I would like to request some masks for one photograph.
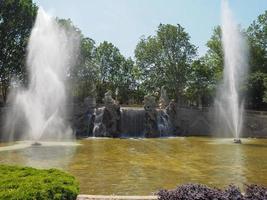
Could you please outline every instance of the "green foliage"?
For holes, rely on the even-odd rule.
[[[95,51],[96,49],[94,40],[93,40],[89,38],[83,38],[81,39],[80,48],[80,53],[79,58],[76,64],[72,70],[71,73],[71,77],[74,96],[77,96],[83,99],[84,98],[88,96],[94,96],[96,95],[95,86],[96,83],[99,79],[99,69],[97,65],[96,64],[95,55]]]
[[[99,80],[97,84],[98,100],[101,101],[104,96],[104,94],[107,90],[111,90],[114,94],[117,89],[118,91],[118,100],[122,103],[127,103],[130,98],[133,98],[132,93],[136,88],[137,84],[136,79],[140,74],[137,67],[135,66],[134,61],[130,58],[126,59],[120,52],[118,48],[111,43],[104,41],[96,48],[96,65],[98,66],[100,74],[99,75]]]
[[[0,165],[0,199],[19,200],[48,200],[46,199],[55,200],[75,200],[78,194],[79,190],[79,186],[74,177],[66,173],[59,170],[54,169],[44,170],[40,170],[28,167],[22,167],[12,166]]]
[[[115,88],[117,86],[120,80],[120,76],[119,76],[122,70],[122,63],[124,60],[123,56],[120,53],[119,49],[113,45],[113,44],[106,41],[103,41],[96,49],[96,59],[100,69],[100,80],[102,83],[107,82],[105,83],[114,82],[114,83]],[[107,89],[111,89],[113,88],[109,88]]]
[[[262,72],[254,72],[250,74],[249,79],[247,85],[248,98],[247,101],[248,107],[254,109],[259,109],[263,107],[264,107],[264,98],[265,100],[267,96],[266,92],[267,90],[266,77],[267,79],[267,74]]]
[[[220,26],[215,27],[212,35],[210,39],[207,43],[208,51],[203,57],[197,59],[197,49],[190,41],[190,36],[180,24],[175,25],[167,24],[160,24],[157,29],[155,35],[141,38],[136,47],[135,52],[135,61],[130,58],[126,58],[120,53],[119,49],[109,42],[105,41],[97,45],[93,39],[84,36],[79,28],[74,25],[70,19],[57,19],[58,23],[68,31],[77,35],[76,39],[80,41],[79,52],[75,66],[66,72],[71,84],[70,93],[75,97],[81,100],[88,96],[93,96],[97,97],[98,102],[101,102],[105,92],[110,89],[114,94],[118,90],[117,100],[121,103],[141,103],[145,94],[158,92],[161,87],[165,86],[169,97],[181,101],[188,103],[210,105],[215,95],[215,90],[216,86],[222,78],[223,66],[223,58],[222,35]],[[31,0],[6,0],[0,2],[0,89],[5,100],[12,78],[25,83],[27,80],[27,72],[25,69],[26,47],[30,32],[36,15],[37,7]],[[243,85],[240,91],[248,94],[247,103],[248,108],[261,109],[267,107],[267,10],[251,24],[247,30],[248,42],[250,49],[250,65],[251,69],[247,83]]]
[[[222,78],[222,74],[223,70],[224,60],[223,61],[224,56],[222,44],[222,35],[220,26],[218,26],[214,28],[213,33],[210,39],[207,43],[208,50],[206,54],[204,60],[205,58],[206,65],[208,65],[213,69],[214,75],[216,80],[220,80]]]
[[[213,67],[214,66],[206,64],[206,59],[202,58],[197,60],[196,60],[192,63],[190,73],[188,76],[188,86],[186,90],[186,95],[187,97],[190,101],[192,103],[195,101],[197,105],[202,105],[207,106],[213,102],[211,102],[212,98],[213,94],[214,96],[217,81],[215,77],[216,71]]]
[[[248,103],[251,108],[258,109],[262,109],[266,107],[267,99],[267,86],[266,82],[267,72],[267,11],[266,12],[258,16],[257,20],[253,21],[253,22],[249,27],[247,31],[249,45],[250,47],[250,64],[251,72],[249,80],[248,89],[249,98]]]
[[[97,97],[98,102],[102,101],[104,94],[108,90],[112,90],[114,94],[117,88],[119,92],[118,96],[118,100],[123,103],[128,102],[129,99],[134,96],[134,91],[137,85],[136,81],[136,77],[140,74],[133,61],[131,58],[127,59],[121,54],[118,48],[111,43],[105,41],[96,46],[95,41],[90,38],[84,37],[80,30],[74,26],[70,19],[67,20],[63,19],[58,19],[58,21],[65,29],[74,31],[78,35],[80,42],[79,53],[76,64],[69,72],[69,78],[71,82],[71,94],[75,97],[81,100],[88,96],[92,96]]]
[[[65,29],[67,33],[75,35],[74,39],[76,39],[79,44],[79,48],[78,55],[76,55],[76,62],[74,66],[70,70],[68,73],[71,84],[70,93],[75,97],[79,99],[83,99],[88,96],[95,96],[96,94],[95,88],[95,84],[99,77],[99,70],[96,64],[95,53],[96,48],[94,40],[83,35],[80,29],[75,26],[70,19],[57,19],[57,22]]]
[[[267,11],[265,11],[265,13],[258,16],[257,20],[253,21],[253,22],[249,27],[247,32],[251,51],[250,62],[251,70],[254,71],[260,71],[266,73],[267,71]]]
[[[142,38],[138,44],[135,50],[135,55],[137,64],[142,71],[143,74],[142,79],[142,83],[144,88],[146,92],[150,93],[156,90],[164,85],[170,93],[179,100],[183,94],[186,86],[187,77],[189,73],[191,64],[193,59],[196,55],[196,47],[190,43],[190,36],[186,33],[184,29],[181,25],[177,24],[176,26],[168,24],[160,24],[158,28],[156,36],[150,36],[147,38]]]
[[[2,95],[5,101],[7,95],[7,91],[9,87],[12,78],[16,78],[18,80],[24,80],[25,76],[25,58],[27,41],[32,27],[33,25],[37,10],[37,5],[33,4],[31,0],[5,0],[0,2],[0,65],[0,80]]]

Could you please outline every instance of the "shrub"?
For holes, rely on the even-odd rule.
[[[184,184],[186,185],[182,185],[173,190],[163,190],[159,191],[158,196],[159,194],[159,200],[192,200],[196,199],[200,200],[209,199],[222,199],[224,200],[223,195],[224,195],[222,191],[218,189],[214,188],[214,189],[208,187],[204,185],[196,184]]]
[[[159,200],[267,200],[267,188],[261,186],[253,185],[249,185],[247,186],[245,194],[242,194],[239,188],[233,185],[229,185],[225,190],[221,190],[216,188],[211,188],[204,185],[198,184],[187,184],[179,186],[176,189],[172,190],[161,190],[158,192]]]
[[[245,194],[246,200],[266,200],[267,198],[267,188],[265,187],[260,186],[256,185],[248,185],[246,189],[246,193]]]
[[[77,197],[79,190],[78,182],[76,181],[74,177],[66,173],[56,169],[52,169],[44,170],[36,169],[29,167],[22,167],[14,166],[0,165],[0,199],[19,200],[73,200]]]

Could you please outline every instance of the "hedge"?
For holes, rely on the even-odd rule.
[[[37,169],[29,167],[10,166],[6,165],[0,165],[0,199],[17,200],[75,200],[79,192],[79,187],[78,183],[73,176],[59,170],[55,169],[50,169],[46,170],[42,169]]]
[[[241,193],[240,189],[237,187],[233,185],[229,185],[225,190],[221,190],[217,188],[211,188],[207,186],[199,184],[186,184],[184,185],[179,186],[175,189],[171,190],[161,190],[158,192],[159,200],[267,200],[267,188],[262,186],[254,185],[246,185],[245,193]]]

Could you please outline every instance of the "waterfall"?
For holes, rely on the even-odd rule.
[[[144,120],[145,112],[143,109],[133,108],[122,108],[121,111],[121,136],[124,137],[132,137],[136,138],[140,137],[144,137]]]

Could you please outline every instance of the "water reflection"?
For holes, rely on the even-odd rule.
[[[264,153],[267,149],[264,145],[267,144],[267,140],[263,139],[259,140],[247,139],[243,139],[243,145],[233,144],[232,139],[225,139],[203,138],[190,137],[190,138],[141,139],[131,140],[130,139],[90,140],[82,141],[83,146],[80,147],[74,159],[70,164],[68,170],[76,176],[80,180],[81,186],[81,192],[89,194],[110,194],[133,195],[149,195],[161,188],[173,188],[180,184],[191,182],[207,184],[211,186],[224,187],[232,183],[242,187],[244,183],[255,183],[267,185],[267,177],[265,176],[267,167],[267,155]],[[256,163],[253,159],[257,159]]]
[[[35,167],[40,168],[57,168],[66,169],[76,151],[77,143],[71,142],[42,142],[42,144],[37,146],[32,145],[32,142],[28,141],[24,141],[22,142],[18,142],[14,144],[0,147],[0,162],[10,164],[18,164]]]

